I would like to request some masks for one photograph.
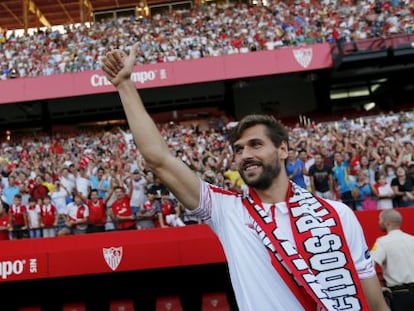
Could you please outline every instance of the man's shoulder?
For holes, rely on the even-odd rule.
[[[382,249],[384,249],[384,245],[385,247],[390,241],[390,237],[387,235],[384,235],[377,237],[373,245],[372,250],[372,251],[376,251],[379,247]]]

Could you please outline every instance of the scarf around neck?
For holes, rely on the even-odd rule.
[[[285,238],[274,217],[268,215],[254,190],[250,187],[249,192],[243,199],[243,203],[253,219],[255,229],[269,253],[273,266],[306,311],[315,310],[337,311],[341,310],[354,311],[360,310],[365,311],[369,310],[355,266],[346,241],[340,219],[335,209],[327,202],[321,198],[315,196],[292,182],[289,182],[286,204],[288,208],[291,227],[294,239],[294,244]]]

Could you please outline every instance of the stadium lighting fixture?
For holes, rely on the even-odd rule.
[[[373,109],[374,107],[375,109],[376,103],[374,102],[370,102],[363,105],[363,106],[365,110],[365,111],[369,111]]]

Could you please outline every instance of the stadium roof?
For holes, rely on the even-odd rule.
[[[91,20],[91,12],[135,7],[141,2],[147,2],[139,0],[2,0],[0,3],[0,28],[10,30],[41,27],[46,26],[64,25],[89,21]],[[25,17],[24,2],[27,6],[27,23],[25,23]]]

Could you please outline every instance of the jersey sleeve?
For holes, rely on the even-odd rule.
[[[212,205],[212,201],[211,194],[209,189],[209,185],[206,181],[200,180],[200,193],[199,206],[194,210],[187,210],[188,214],[191,215],[195,216],[199,218],[203,221],[208,221],[211,219]]]

